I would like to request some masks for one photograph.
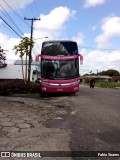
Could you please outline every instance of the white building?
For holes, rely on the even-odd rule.
[[[0,71],[0,79],[23,79],[22,72],[22,67],[21,62],[22,61],[18,60],[13,64],[8,64],[5,68],[1,68]],[[34,60],[31,65],[31,75],[30,79],[32,82],[32,76],[33,70],[36,70],[36,66],[38,66]],[[25,68],[25,60],[24,63],[23,67]]]

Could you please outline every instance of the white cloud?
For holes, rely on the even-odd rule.
[[[72,40],[76,41],[79,46],[84,44],[84,42],[83,42],[85,37],[84,37],[83,33],[78,33],[78,35],[77,36],[72,38]]]
[[[3,46],[9,38],[8,36],[3,34],[4,33],[0,33],[0,46]]]
[[[95,40],[98,44],[98,47],[106,47],[110,42],[109,43],[110,39],[114,38],[112,37],[116,37],[120,36],[120,17],[107,17],[109,18],[105,18],[103,21],[103,23],[101,27],[102,33],[101,35],[97,36]]]
[[[0,40],[1,38],[0,46],[4,49],[9,51],[4,52],[6,53],[7,64],[8,63],[12,63],[17,59],[19,59],[19,55],[16,56],[15,53],[14,49],[13,51],[14,46],[18,44],[20,40],[19,38],[10,38],[7,36],[1,33],[0,34]]]
[[[9,48],[9,53],[6,53],[8,62],[13,62],[17,59],[21,59],[19,57],[19,55],[15,55],[15,50],[13,50],[14,46],[18,44],[20,40],[19,38],[10,38],[6,45],[5,44],[5,48]]]
[[[82,74],[87,73],[92,70],[94,74],[95,73],[96,73],[98,69],[98,72],[109,69],[115,69],[119,71],[120,73],[120,64],[119,66],[120,58],[120,52],[119,50],[111,51],[111,52],[99,50],[93,50],[89,52],[88,53],[86,49],[86,54],[84,51],[83,55],[84,57],[83,66],[81,66],[81,70]]]
[[[66,27],[66,22],[74,17],[74,16],[76,12],[74,10],[70,10],[70,9],[66,7],[61,6],[59,7],[58,7],[52,10],[49,14],[45,15],[41,14],[40,17],[41,20],[39,21],[34,22],[34,36],[33,36],[35,39],[43,37],[48,37],[47,41],[48,40],[63,39],[67,39],[64,37],[66,37],[65,33]],[[35,45],[35,51],[34,49],[35,53],[37,51],[40,51],[36,54],[40,53],[41,45],[42,41],[47,40],[43,38],[44,39],[40,39],[36,40],[37,43]]]
[[[18,0],[16,1],[16,0],[5,0],[5,2],[3,0],[1,0],[0,4],[2,5],[4,9],[6,10],[6,9],[10,9],[9,6],[12,7],[12,9],[24,8],[27,5],[33,2],[34,0],[21,0],[20,1]],[[2,11],[2,8],[1,8]],[[5,3],[6,2],[6,3]]]
[[[94,7],[98,5],[101,5],[107,1],[105,0],[85,0],[84,6],[85,8]]]
[[[50,38],[51,39],[55,39],[61,37],[61,33],[65,30],[65,23],[71,18],[75,15],[75,11],[73,10],[68,9],[70,8],[64,7],[60,6],[62,7],[58,7],[52,10],[49,14],[45,15],[40,15],[41,20],[34,23],[34,27],[36,30],[34,32],[34,37],[37,38],[46,36]]]
[[[35,21],[34,24],[34,33],[33,37],[36,38],[49,37],[50,40],[55,39],[63,39],[65,30],[66,28],[66,22],[75,16],[75,11],[70,9],[66,7],[64,7],[60,6],[62,7],[58,7],[52,10],[49,14],[45,15],[42,14],[40,17],[42,19],[39,21]],[[17,55],[16,57],[13,50],[12,50],[15,44],[16,45],[19,41],[19,39],[17,38],[10,38],[7,36],[1,33],[0,34],[0,39],[3,41],[0,41],[0,46],[1,44],[2,48],[7,49],[9,48],[9,53],[7,53],[7,59],[8,63],[13,62],[19,57]],[[35,44],[35,49],[32,50],[35,52],[35,54],[38,54],[40,53],[41,42],[46,39],[39,39],[41,40],[36,40],[37,44]],[[24,36],[26,36],[30,37],[29,33],[24,33]],[[36,53],[36,49],[38,52]],[[34,56],[34,54],[32,55]]]

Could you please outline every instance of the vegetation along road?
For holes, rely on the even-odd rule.
[[[15,97],[0,97],[0,150],[18,150],[45,151],[43,150],[50,151],[89,151],[108,151],[120,151],[120,89],[116,89],[98,88],[91,89],[87,86],[82,85],[79,93],[75,95],[51,96],[46,97],[41,99],[35,99]],[[120,157],[106,157],[98,158],[94,157],[90,158],[86,157],[82,158],[78,157],[58,158],[53,157],[50,159],[66,159],[68,160],[73,159],[77,160],[82,159],[88,159],[86,160],[95,159],[120,159]]]

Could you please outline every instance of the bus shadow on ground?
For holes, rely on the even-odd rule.
[[[42,93],[42,95],[39,95],[43,98],[49,98],[54,97],[58,97],[71,96],[75,96],[77,94],[73,93],[68,93],[66,92],[62,93],[58,93],[54,92],[56,93]]]

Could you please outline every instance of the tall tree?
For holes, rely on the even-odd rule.
[[[108,69],[106,72],[106,74],[112,77],[113,76],[119,76],[120,74],[117,70],[113,69]]]
[[[107,75],[111,77],[114,76],[119,76],[120,75],[119,71],[118,71],[114,69],[108,69],[108,70],[97,73],[100,75]]]
[[[16,49],[15,54],[19,54],[19,56],[21,59],[22,68],[22,72],[23,78],[25,82],[26,83],[28,79],[27,80],[28,66],[27,68],[28,64],[27,60],[29,53],[29,49],[31,45],[32,49],[34,45],[34,41],[27,37],[23,37],[18,45],[14,46],[15,51]],[[23,58],[25,54],[25,73],[24,71],[23,62]]]

